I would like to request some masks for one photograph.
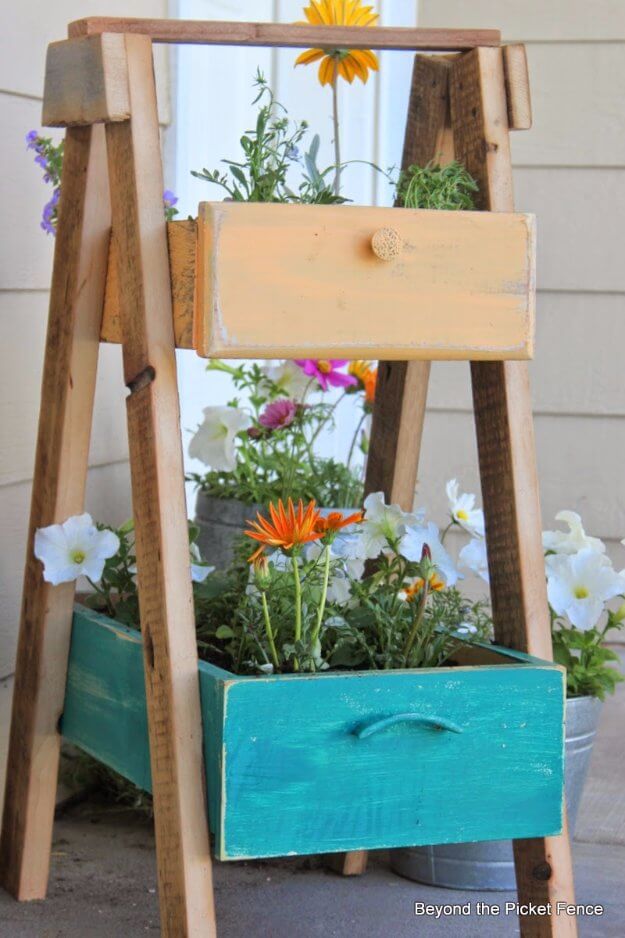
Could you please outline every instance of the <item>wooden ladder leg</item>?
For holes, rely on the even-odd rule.
[[[364,493],[383,491],[387,502],[398,504],[406,511],[411,511],[414,501],[430,371],[430,361],[385,361],[379,363],[378,378]],[[407,169],[411,165],[425,165],[432,159],[444,163],[454,158],[450,122],[448,81],[451,62],[448,57],[417,55],[414,62],[401,168]],[[345,875],[360,875],[366,871],[368,851],[352,851],[337,855],[331,862],[332,867]]]
[[[60,747],[58,724],[63,709],[75,583],[53,586],[43,581],[42,566],[32,555],[35,529],[62,521],[83,511],[110,230],[110,212],[103,127],[87,126],[67,130],[42,385],[41,402],[16,667],[0,852],[0,881],[17,899],[43,899],[47,888]]]
[[[141,627],[143,639],[162,935],[168,938],[209,938],[216,935],[203,761],[198,668],[185,495],[167,238],[163,204],[163,182],[151,43],[147,36],[125,35],[131,119],[106,125],[113,223],[119,248],[118,259],[125,381],[130,390],[127,406]]]
[[[528,369],[525,362],[472,363],[473,396],[488,547],[494,621],[498,641],[545,659],[552,659],[550,628],[541,537],[541,521]],[[513,211],[512,176],[502,50],[495,48],[478,48],[458,58],[452,67],[450,79],[451,113],[455,153],[479,183],[480,208],[496,211]],[[566,825],[561,836],[515,841],[514,848],[519,901],[550,904],[551,914],[520,916],[522,938],[571,937],[577,935],[574,916],[556,913],[557,902],[575,902],[570,849]]]

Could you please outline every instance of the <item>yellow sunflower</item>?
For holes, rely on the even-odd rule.
[[[318,76],[321,85],[334,84],[336,76],[340,75],[351,84],[356,76],[364,83],[368,80],[370,70],[378,71],[379,67],[378,56],[368,49],[356,50],[343,49],[325,50],[312,48],[301,53],[296,60],[295,65],[312,63],[321,59]],[[310,5],[303,10],[309,25],[361,26],[366,27],[374,25],[380,16],[369,6],[362,6],[362,0],[311,0]]]

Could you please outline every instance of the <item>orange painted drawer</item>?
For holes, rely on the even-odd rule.
[[[322,357],[409,359],[527,359],[533,354],[535,269],[534,217],[526,214],[475,212],[451,212],[344,206],[319,206],[223,202],[200,204],[197,237],[196,280],[193,345],[205,357],[285,358]]]

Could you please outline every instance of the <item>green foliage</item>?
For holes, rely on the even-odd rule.
[[[400,174],[397,190],[397,198],[402,207],[418,209],[453,210],[470,210],[474,208],[473,196],[478,190],[478,185],[461,163],[454,161],[444,166],[431,162],[424,167],[413,165]]]
[[[354,607],[343,612],[344,618],[328,622],[328,639],[333,645],[328,659],[331,667],[356,668],[365,670],[439,667],[452,659],[454,653],[464,641],[490,641],[492,624],[484,603],[469,604],[455,587],[426,594],[423,609],[419,601],[407,602],[399,599],[396,576],[405,563],[402,558],[382,561],[382,569],[372,576],[353,584],[353,594],[357,602]],[[409,576],[415,569],[415,565],[407,564],[403,571]],[[410,635],[414,633],[414,641],[410,643]]]
[[[221,187],[231,200],[239,202],[264,202],[326,204],[339,204],[347,201],[334,193],[328,178],[334,171],[333,165],[321,171],[316,164],[320,141],[315,135],[303,157],[302,178],[295,192],[288,186],[287,177],[292,166],[301,162],[300,149],[309,128],[305,121],[298,122],[289,120],[287,109],[277,101],[261,72],[257,71],[254,84],[259,90],[253,103],[262,102],[258,112],[255,127],[247,131],[240,139],[242,154],[241,159],[223,159],[229,171],[203,169],[191,172],[193,176]]]
[[[603,700],[607,694],[613,693],[618,683],[624,680],[622,673],[611,665],[620,661],[618,654],[604,645],[606,635],[609,631],[622,629],[624,621],[615,613],[609,610],[607,622],[604,628],[595,628],[583,631],[555,619],[552,631],[554,660],[567,669],[567,693],[568,697],[591,696]]]
[[[241,431],[237,437],[237,456],[235,469],[231,471],[210,470],[204,473],[193,473],[188,476],[206,495],[226,499],[237,499],[249,504],[266,504],[290,497],[307,502],[314,499],[319,506],[352,507],[361,503],[363,495],[362,481],[351,466],[315,454],[314,445],[322,430],[334,427],[334,415],[345,394],[331,405],[321,401],[309,402],[309,394],[316,390],[314,378],[309,383],[309,388],[293,422],[287,427],[269,430],[259,422],[261,411],[267,403],[285,396],[285,392],[255,363],[232,364],[214,360],[206,369],[225,372],[231,377],[235,390],[246,397],[252,420],[252,431]],[[239,407],[242,399],[237,396],[228,402],[230,406]]]

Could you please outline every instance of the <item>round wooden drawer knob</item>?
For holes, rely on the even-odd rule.
[[[386,261],[390,261],[396,258],[401,254],[402,248],[402,242],[398,233],[394,228],[386,227],[377,230],[373,235],[371,241],[372,250],[379,259]]]

